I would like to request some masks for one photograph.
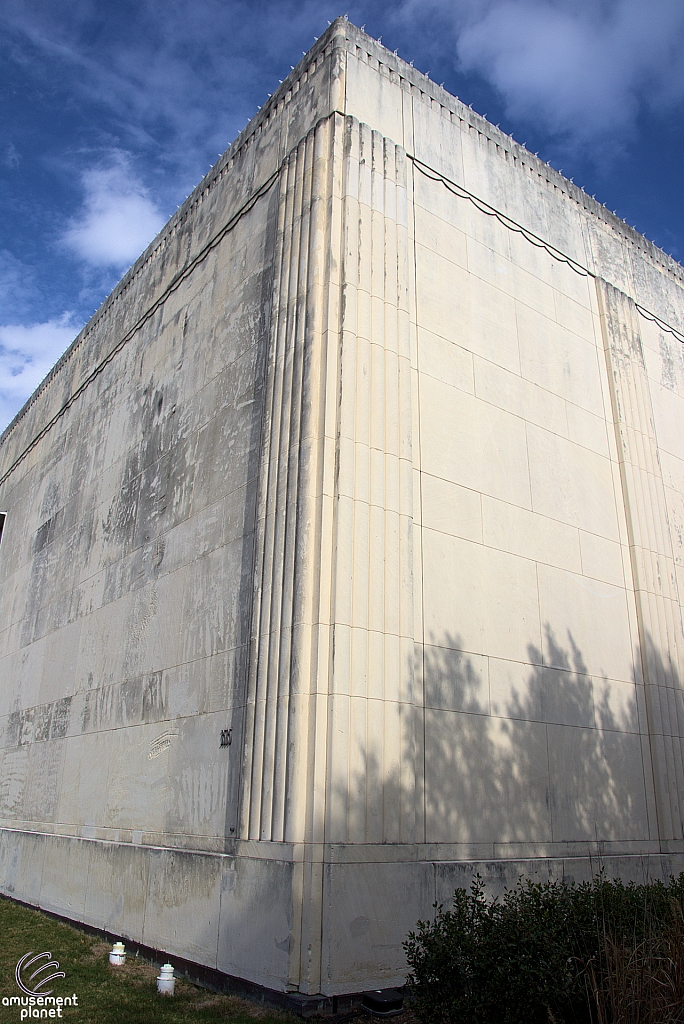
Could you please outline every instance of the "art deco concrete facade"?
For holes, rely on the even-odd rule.
[[[272,988],[334,994],[402,980],[404,933],[478,869],[495,888],[524,874],[585,877],[602,857],[607,869],[634,878],[684,868],[682,596],[684,586],[684,274],[680,267],[547,166],[349,23],[336,21],[141,257],[1,439],[0,508],[7,516],[0,549],[1,790],[0,877],[5,893]]]

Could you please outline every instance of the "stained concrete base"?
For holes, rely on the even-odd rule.
[[[258,985],[174,955],[172,959],[175,975],[185,977],[193,983],[208,990],[242,997],[251,1002],[289,1011],[303,1018],[318,1016],[329,1016],[355,1009],[361,1003],[362,993],[328,997],[322,996],[305,996],[298,993],[281,992]],[[95,935],[112,944],[120,938],[118,934],[75,921],[67,916],[40,909],[49,917],[91,935]],[[140,957],[160,966],[168,960],[168,953],[138,942],[127,940],[126,947],[128,957]],[[16,897],[0,893],[0,898],[33,909],[34,905]]]
[[[364,989],[400,987],[405,983],[406,969],[402,945],[408,933],[435,903],[447,906],[455,888],[468,888],[479,874],[491,895],[499,895],[523,877],[539,881],[553,878],[581,882],[603,869],[608,876],[639,882],[667,878],[684,870],[684,849],[615,853],[605,849],[612,844],[586,844],[583,855],[578,847],[568,855],[513,859],[448,860],[449,851],[421,845],[401,850],[404,860],[397,862],[398,850],[374,848],[375,861],[359,861],[359,849],[332,847],[324,851],[321,901],[335,911],[327,916],[322,941],[324,967],[320,994],[295,993],[287,982],[296,966],[291,961],[299,923],[282,909],[293,906],[303,850],[264,843],[250,855],[241,849],[221,854],[186,851],[6,829],[0,829],[0,870],[4,895],[91,928],[141,950],[144,956],[168,958],[192,979],[213,987],[288,1008],[302,1015],[333,1012],[333,997],[351,1005],[358,996],[352,985],[360,970],[369,979]]]

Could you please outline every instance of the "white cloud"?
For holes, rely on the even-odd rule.
[[[63,237],[64,242],[79,258],[96,267],[123,267],[132,264],[162,227],[166,219],[158,209],[141,182],[132,174],[126,156],[116,150],[109,166],[89,169],[82,174],[82,182],[86,194],[82,215],[71,222]]]
[[[6,146],[3,158],[3,162],[8,168],[13,169],[17,167],[21,160],[21,156],[12,142],[11,142]]]
[[[7,425],[40,383],[76,335],[79,327],[73,324],[69,312],[58,319],[27,326],[17,325],[0,326],[0,433]]]
[[[31,305],[36,299],[35,275],[32,268],[20,260],[7,249],[2,249],[0,253],[0,308],[4,320],[20,322],[30,316]]]
[[[572,143],[598,145],[620,143],[630,134],[640,107],[658,110],[680,102],[684,96],[684,5],[678,0],[563,0],[489,0],[478,9],[458,7],[455,21],[456,51],[462,71],[478,73],[503,95],[510,118],[529,121]]]

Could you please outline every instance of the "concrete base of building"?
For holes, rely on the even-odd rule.
[[[583,881],[604,870],[607,876],[642,882],[676,875],[684,869],[684,843],[665,850],[652,844],[576,843],[524,849],[529,856],[496,856],[499,851],[459,850],[446,844],[394,846],[325,846],[320,849],[320,891],[305,904],[302,896],[307,852],[300,844],[231,842],[232,849],[219,853],[4,828],[0,830],[0,875],[3,895],[100,932],[155,960],[169,959],[180,971],[201,984],[293,1010],[302,1016],[339,1012],[356,1004],[362,990],[403,986],[407,973],[402,943],[417,921],[432,916],[435,904],[447,905],[454,889],[468,887],[479,874],[491,895],[498,895],[522,878]],[[320,960],[320,991],[303,992],[293,979],[304,976],[303,956]],[[320,946],[304,944],[302,920],[320,919]]]

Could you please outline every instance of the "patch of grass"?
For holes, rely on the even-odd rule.
[[[182,1024],[219,1021],[237,1024],[298,1024],[298,1018],[290,1014],[250,1003],[237,997],[218,994],[198,987],[184,978],[176,978],[174,998],[160,997],[156,990],[158,967],[144,960],[128,955],[125,967],[113,967],[108,963],[109,944],[40,912],[0,898],[0,1024],[19,1024],[20,1006],[2,1006],[2,998],[21,995],[14,978],[17,961],[26,953],[49,951],[67,976],[48,985],[55,996],[78,996],[78,1006],[64,1006],[62,1020],[76,1024]]]

